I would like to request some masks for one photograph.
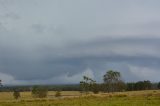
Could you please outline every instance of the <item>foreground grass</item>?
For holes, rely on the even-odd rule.
[[[63,95],[72,95],[72,97],[58,98],[50,98],[50,97],[43,99],[37,99],[29,97],[29,93],[21,93],[23,94],[21,99],[17,100],[15,100],[11,98],[5,99],[7,100],[2,99],[2,96],[0,99],[0,106],[160,106],[160,92],[158,91],[143,91],[139,92],[126,92],[122,93],[106,94],[103,93],[95,95],[92,94],[88,96],[86,96],[73,97],[73,94],[77,94],[76,96],[79,94],[76,92],[64,92]],[[49,96],[50,95],[55,92],[50,92]],[[7,94],[10,95],[7,92],[5,95]]]

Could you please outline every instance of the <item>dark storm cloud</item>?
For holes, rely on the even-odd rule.
[[[101,74],[99,73],[103,73],[108,69],[112,68],[118,70],[119,70],[123,73],[130,73],[130,77],[126,80],[133,80],[137,76],[131,75],[133,74],[128,71],[130,70],[128,66],[129,65],[144,67],[149,67],[154,69],[158,69],[159,67],[160,59],[159,55],[146,54],[143,51],[154,51],[153,47],[157,46],[156,51],[159,50],[158,47],[160,39],[141,39],[131,38],[133,39],[105,40],[97,40],[90,42],[85,42],[82,44],[77,43],[70,47],[70,46],[60,49],[51,49],[43,48],[37,49],[36,54],[41,56],[38,58],[34,57],[34,55],[20,52],[15,53],[14,48],[13,50],[9,49],[10,51],[11,52],[5,51],[9,54],[8,55],[4,54],[0,56],[2,61],[1,64],[3,67],[1,72],[13,75],[17,80],[38,80],[47,79],[67,74],[68,76],[72,76],[80,73],[84,71],[88,68],[92,69],[94,73],[96,73],[100,75],[94,78],[98,78]],[[131,47],[133,50],[138,47],[142,45],[142,47],[140,47],[144,50],[141,52],[134,51],[136,52],[134,53],[125,53],[128,50],[123,50],[124,53],[120,52],[121,53],[115,52],[114,51],[114,44],[116,47],[120,47],[115,51],[120,51],[122,45],[122,49],[125,44],[129,49]],[[97,48],[102,48],[98,50],[97,49]],[[97,50],[95,51],[93,53],[93,50]],[[134,55],[137,52],[138,54]],[[123,63],[122,65],[120,64]]]
[[[95,79],[95,80],[102,81],[102,77],[106,70],[111,69],[120,70],[125,81],[131,81],[148,79],[154,81],[160,80],[158,76],[160,73],[159,69],[160,63],[160,51],[159,47],[160,43],[160,32],[159,28],[160,24],[159,1],[157,0],[152,1],[146,0],[135,0],[131,1],[123,0],[120,1],[116,0],[104,0],[100,1],[92,0],[79,1],[71,0],[67,1],[51,0],[34,0],[30,1],[6,0],[1,0],[0,3],[0,77],[7,84],[24,84],[47,83],[56,83],[57,81],[60,83],[78,83],[82,76],[87,74]]]

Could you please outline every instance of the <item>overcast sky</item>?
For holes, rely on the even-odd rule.
[[[121,72],[123,80],[127,82],[129,81],[150,80],[154,82],[160,81],[160,36],[160,0],[0,0],[0,78],[3,82],[3,84],[10,84],[14,85],[21,84],[54,84],[79,83],[83,75],[91,77],[99,82],[103,81],[102,76],[110,69],[116,70]]]

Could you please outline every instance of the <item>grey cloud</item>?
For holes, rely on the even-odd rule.
[[[46,79],[51,78],[57,76],[65,75],[67,72],[69,76],[72,76],[82,72],[88,67],[92,69],[94,73],[100,73],[98,72],[96,71],[100,71],[101,74],[99,76],[102,74],[101,71],[104,73],[108,68],[109,67],[108,63],[112,65],[113,64],[118,63],[125,63],[121,66],[117,65],[117,64],[113,67],[110,68],[114,68],[117,70],[119,69],[115,67],[119,67],[122,71],[124,74],[123,69],[123,67],[128,69],[125,69],[126,71],[129,70],[128,66],[126,65],[130,64],[138,66],[148,67],[149,66],[153,68],[159,68],[160,57],[155,57],[151,55],[144,55],[142,56],[141,54],[146,54],[142,51],[140,54],[140,55],[132,53],[127,56],[126,55],[118,54],[118,52],[114,53],[115,52],[107,54],[111,50],[112,52],[112,49],[107,49],[110,47],[112,48],[115,43],[119,47],[124,44],[128,46],[129,49],[131,43],[133,48],[134,47],[138,47],[137,44],[140,45],[151,45],[151,47],[158,46],[159,44],[159,39],[130,39],[110,40],[106,40],[106,42],[103,38],[103,40],[94,41],[80,44],[73,44],[76,46],[67,47],[56,50],[57,49],[49,49],[45,48],[41,50],[44,52],[38,51],[36,53],[38,56],[40,53],[40,58],[36,58],[32,53],[30,54],[25,53],[23,54],[30,57],[21,57],[20,54],[12,56],[13,51],[10,52],[9,56],[3,57],[5,56],[1,56],[1,60],[3,60],[1,63],[3,66],[2,72],[6,73],[10,73],[12,75],[17,79],[21,80],[40,79]],[[101,54],[98,52],[102,52],[96,49],[102,47],[103,45],[103,50],[104,49],[108,51],[104,51],[106,53],[101,53]],[[93,54],[93,48],[97,50],[96,52],[95,50]],[[147,48],[143,48],[143,49],[147,49],[149,51],[151,50]],[[61,52],[61,55],[57,55],[55,54],[60,54]],[[146,42],[150,41],[150,43]],[[122,52],[126,52],[125,50]],[[77,52],[78,49],[78,54]]]
[[[154,73],[147,79],[151,80],[160,80],[160,79],[154,77],[155,73],[159,73],[160,53],[159,44],[160,46],[159,25],[160,27],[159,1],[152,2],[148,0],[139,1],[139,0],[130,1],[124,0],[120,1],[112,0],[105,0],[99,1],[93,0],[77,1],[73,0],[65,1],[56,1],[48,0],[44,1],[40,0],[26,1],[3,1],[3,2],[0,6],[0,71],[2,76],[9,76],[7,77],[16,81],[12,83],[29,83],[27,82],[36,83],[52,83],[52,81],[58,79],[63,83],[65,79],[69,82],[77,76],[79,78],[88,68],[96,80],[102,81],[102,77],[106,70],[111,69],[120,70],[124,76],[125,81],[133,81],[137,79],[146,79],[146,75],[141,78],[134,73],[142,69],[147,71],[139,72],[148,74],[149,70]]]
[[[40,34],[44,33],[45,29],[45,26],[43,25],[37,24],[35,24],[30,27],[37,33],[42,33]]]
[[[7,13],[1,16],[1,17],[5,19],[12,19],[17,20],[21,18],[16,14],[14,13]]]

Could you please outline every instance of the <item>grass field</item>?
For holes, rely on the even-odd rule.
[[[126,92],[108,93],[90,94],[86,96],[87,95],[82,95],[78,92],[76,91],[68,92],[70,91],[62,92],[62,97],[56,98],[54,97],[55,93],[54,91],[48,92],[48,97],[43,99],[34,98],[31,96],[31,92],[21,92],[21,98],[17,100],[14,99],[12,95],[12,92],[0,92],[0,106],[160,106],[160,90],[148,90],[144,91],[138,91]]]

